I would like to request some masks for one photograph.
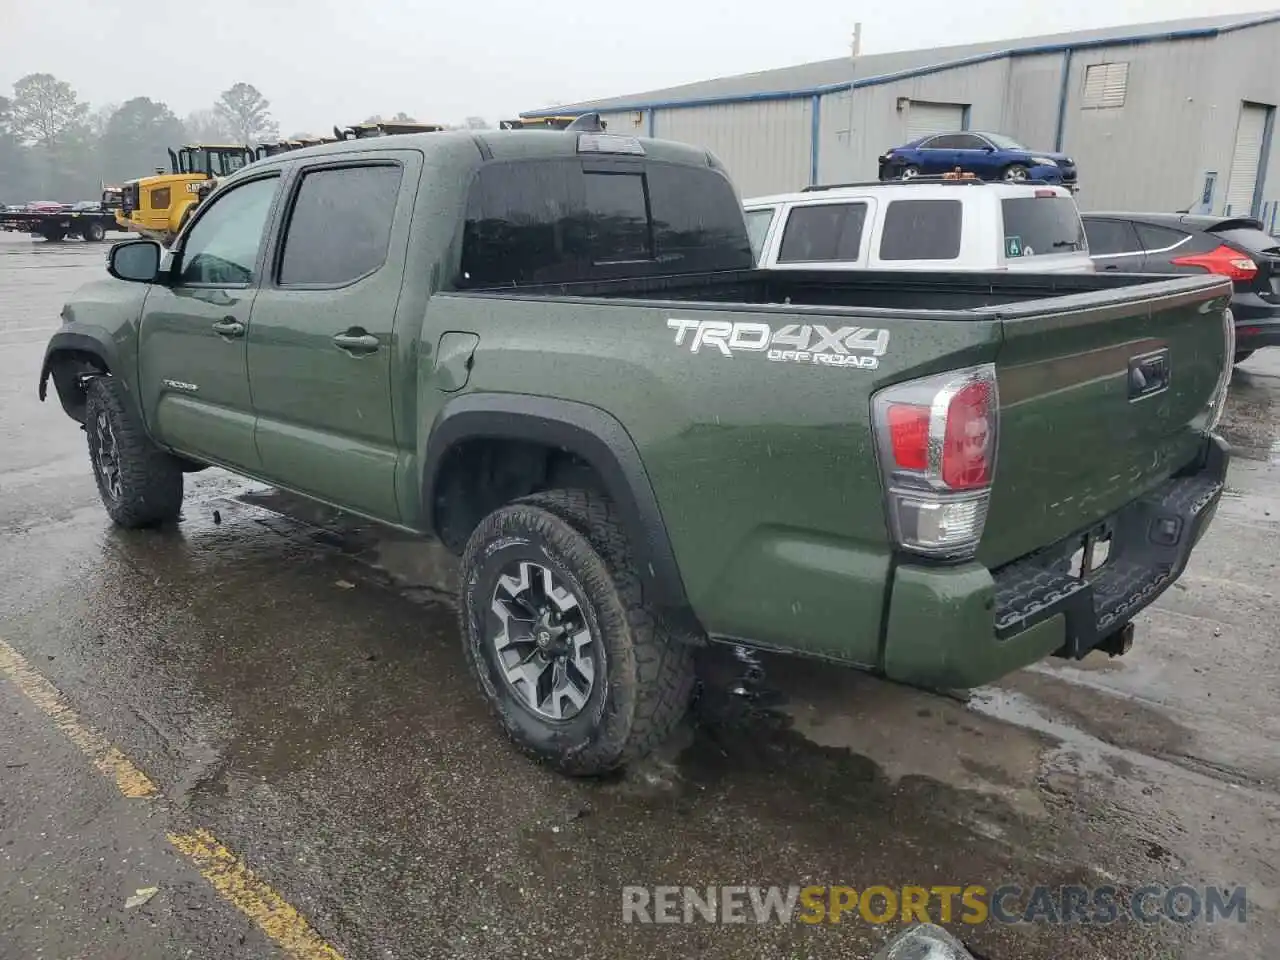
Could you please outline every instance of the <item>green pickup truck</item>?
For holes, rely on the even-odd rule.
[[[133,239],[111,249],[108,274],[75,294],[48,345],[39,381],[85,429],[100,496],[115,523],[134,528],[179,519],[185,473],[211,464],[442,542],[461,556],[461,631],[467,659],[502,725],[521,748],[571,774],[599,774],[645,754],[680,720],[692,693],[694,648],[708,643],[812,655],[930,688],[972,688],[1046,656],[1128,649],[1132,618],[1180,575],[1223,490],[1227,449],[1215,435],[1232,367],[1231,282],[1220,278],[1117,276],[756,270],[738,194],[714,155],[690,145],[571,130],[404,135],[303,149],[253,163],[218,186],[171,249]]]

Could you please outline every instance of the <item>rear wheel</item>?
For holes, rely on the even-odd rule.
[[[84,225],[81,232],[84,240],[91,242],[99,242],[103,240],[105,236],[105,229],[101,223],[96,221],[90,221]]]
[[[111,519],[120,526],[131,528],[150,526],[178,519],[183,497],[183,476],[180,462],[153,444],[125,401],[123,388],[114,377],[104,376],[90,380],[86,389],[87,397],[85,427],[94,474],[102,501]]]
[[[1030,170],[1025,166],[1020,164],[1012,164],[1005,168],[1002,174],[1002,179],[1008,182],[1020,183],[1029,179]]]
[[[47,242],[60,242],[64,240],[66,236],[65,230],[51,228],[40,232]]]
[[[1238,364],[1243,362],[1253,355],[1256,350],[1251,349],[1238,351],[1234,355],[1234,363]]]
[[[583,490],[560,490],[524,498],[492,512],[470,536],[462,561],[461,631],[467,660],[493,712],[510,738],[526,753],[571,775],[599,775],[641,758],[663,742],[684,715],[691,695],[694,675],[691,646],[671,631],[644,600],[639,580],[631,571],[629,547],[607,499]]]

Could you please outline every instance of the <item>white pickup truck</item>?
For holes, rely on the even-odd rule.
[[[1071,192],[1062,186],[984,182],[973,178],[919,178],[906,181],[810,187],[800,192],[748,199],[743,204],[757,266],[769,269],[1001,271],[1089,273],[1094,270],[1078,208]]]

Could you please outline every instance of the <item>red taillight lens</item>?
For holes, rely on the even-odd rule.
[[[1254,279],[1258,271],[1256,263],[1249,257],[1225,245],[1221,245],[1208,253],[1175,258],[1171,261],[1174,265],[1199,267],[1211,273],[1227,276],[1233,280],[1246,281]]]
[[[906,551],[953,561],[972,557],[982,536],[995,468],[999,421],[998,384],[993,364],[986,364],[887,386],[872,396],[872,409],[879,463],[882,469],[889,526],[896,544]]]
[[[905,404],[890,404],[887,409],[887,421],[893,458],[898,468],[923,471],[928,465],[928,441],[930,418],[930,411],[928,407]]]
[[[992,398],[991,384],[986,381],[977,381],[969,384],[955,394],[948,405],[942,461],[942,481],[950,489],[961,490],[987,486],[991,482]]]

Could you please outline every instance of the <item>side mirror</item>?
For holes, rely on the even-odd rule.
[[[983,150],[987,153],[994,153],[995,149],[992,145],[988,144],[983,147]]]
[[[131,282],[154,283],[160,275],[161,244],[149,239],[135,239],[120,242],[114,245],[109,252],[107,268],[109,275],[118,279]]]

